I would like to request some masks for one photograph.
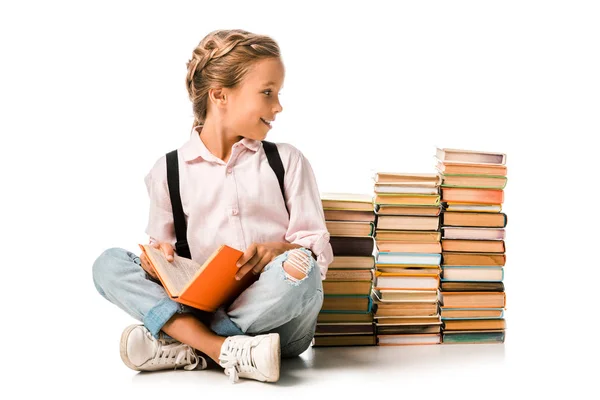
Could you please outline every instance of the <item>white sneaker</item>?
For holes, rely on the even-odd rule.
[[[123,361],[129,368],[138,371],[153,371],[169,369],[176,369],[182,366],[185,370],[206,369],[207,365],[206,360],[202,357],[197,355],[194,349],[189,346],[175,340],[165,338],[164,335],[159,339],[154,338],[147,328],[142,325],[131,325],[125,329],[121,337],[120,346],[120,354]]]
[[[265,382],[275,382],[279,379],[280,371],[280,339],[279,334],[275,333],[264,335],[253,336],[240,335],[227,337],[222,346],[219,358],[219,364],[225,368],[225,374],[229,376],[232,383],[238,381],[239,377],[253,379]]]

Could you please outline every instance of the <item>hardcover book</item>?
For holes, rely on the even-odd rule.
[[[236,280],[235,276],[239,269],[236,265],[237,260],[242,256],[243,252],[225,245],[220,246],[202,265],[192,260],[174,254],[174,260],[169,262],[162,251],[151,246],[139,244],[142,250],[155,270],[169,297],[175,301],[204,311],[213,312],[222,305],[229,304],[258,278],[255,274],[246,274],[240,281]]]
[[[506,165],[506,155],[502,153],[469,150],[442,148],[436,148],[436,158],[443,162],[450,162],[467,164],[471,163],[476,164]]]

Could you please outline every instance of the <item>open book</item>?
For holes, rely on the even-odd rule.
[[[237,261],[244,253],[223,244],[202,265],[190,259],[174,254],[174,260],[169,262],[162,251],[151,246],[139,244],[140,247],[154,268],[168,295],[175,301],[204,311],[213,312],[222,305],[228,305],[259,277],[251,273],[246,274],[240,281],[235,280],[235,276],[239,269],[236,265]]]

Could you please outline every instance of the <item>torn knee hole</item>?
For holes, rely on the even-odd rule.
[[[306,278],[312,266],[311,261],[311,256],[299,249],[296,249],[289,251],[287,259],[283,263],[283,268],[286,273],[286,277],[293,282],[298,282]]]

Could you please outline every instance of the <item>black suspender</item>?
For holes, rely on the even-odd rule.
[[[277,148],[276,144],[268,141],[263,141],[263,147],[270,166],[274,172],[278,180],[281,192],[285,203],[284,184],[284,168]],[[286,208],[287,210],[287,203]]]
[[[177,240],[175,247],[176,252],[179,256],[191,259],[191,256],[187,239],[186,231],[187,227],[180,196],[180,186],[177,149],[166,154],[167,174],[167,179],[173,214],[175,231]]]
[[[187,238],[187,226],[181,201],[180,193],[179,174],[177,149],[166,154],[167,177],[169,192],[172,206],[176,240],[175,251],[180,256],[192,259]],[[284,182],[284,177],[285,171],[276,144],[268,141],[262,141],[264,150],[270,166],[276,175],[287,210],[287,204],[285,203]]]

